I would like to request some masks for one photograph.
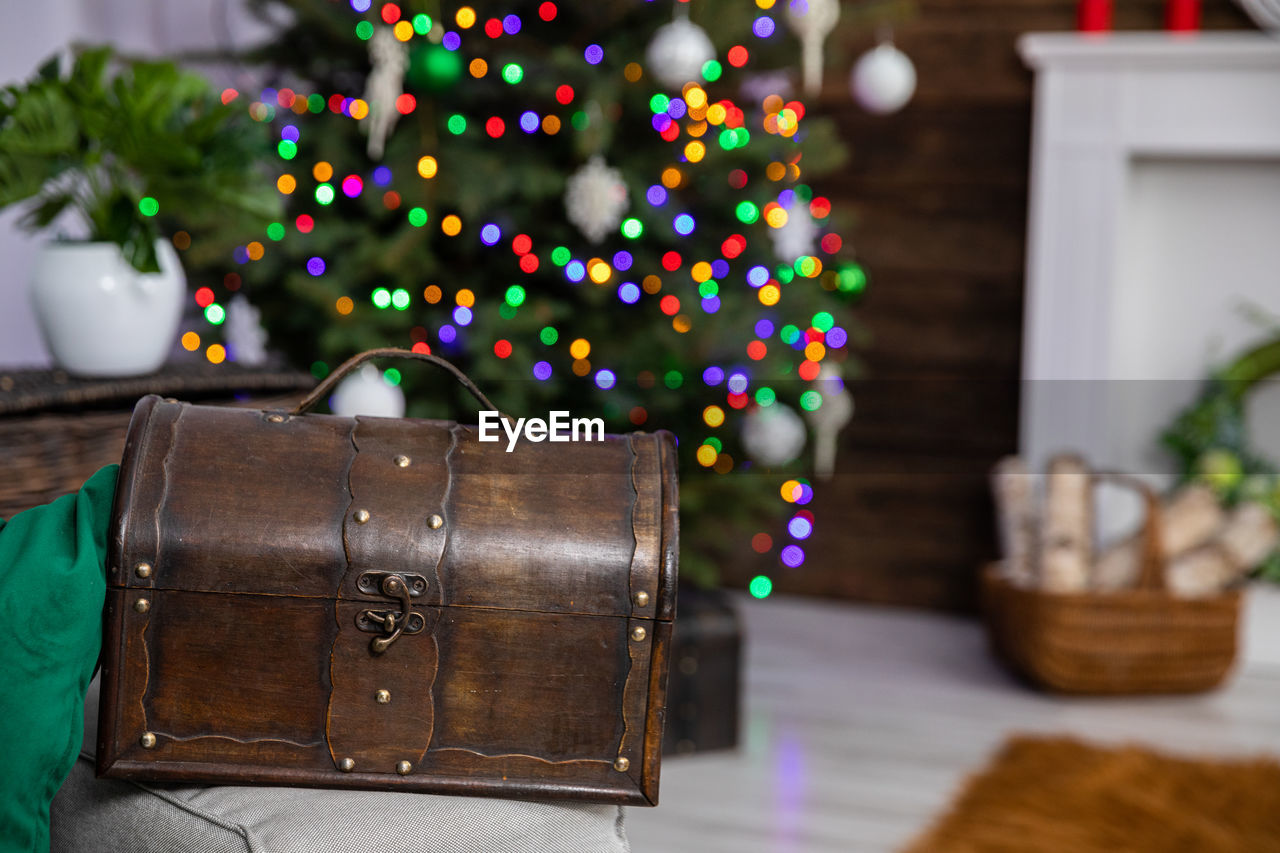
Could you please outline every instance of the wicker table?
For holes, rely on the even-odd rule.
[[[295,402],[315,381],[308,374],[279,366],[260,368],[192,363],[171,365],[149,376],[115,379],[79,379],[59,370],[0,369],[0,518],[6,518],[22,510],[76,490],[98,467],[119,461],[133,406],[139,397],[152,393],[194,401],[263,407]]]

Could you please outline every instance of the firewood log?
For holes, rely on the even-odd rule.
[[[1198,597],[1214,595],[1240,580],[1272,551],[1280,540],[1280,532],[1269,510],[1257,503],[1246,503],[1237,507],[1211,541],[1170,561],[1166,570],[1166,587],[1178,597]]]
[[[1002,568],[1006,577],[1016,584],[1030,586],[1034,579],[1032,564],[1036,519],[1032,477],[1022,459],[1016,456],[1009,456],[1000,460],[992,470],[991,484],[997,512],[998,533],[1003,555]]]
[[[1280,536],[1274,517],[1266,507],[1257,503],[1249,502],[1240,505],[1233,511],[1218,540],[1233,562],[1238,574],[1243,574],[1261,563],[1276,546]]]
[[[1168,563],[1165,572],[1165,587],[1172,595],[1182,598],[1194,598],[1215,595],[1221,590],[1233,573],[1230,559],[1222,548],[1212,542],[1186,552]]]
[[[1087,588],[1091,558],[1091,480],[1089,471],[1083,460],[1076,456],[1062,455],[1052,458],[1048,467],[1044,516],[1041,523],[1040,558],[1038,569],[1038,585],[1046,591],[1057,592],[1079,591]]]
[[[1212,489],[1204,485],[1194,484],[1179,489],[1163,506],[1158,530],[1161,553],[1166,560],[1175,558],[1209,541],[1223,524],[1225,513]],[[1102,591],[1131,588],[1137,583],[1142,557],[1142,534],[1136,534],[1107,548],[1098,559],[1091,574],[1091,588]]]

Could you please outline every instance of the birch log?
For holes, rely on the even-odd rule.
[[[1268,509],[1256,503],[1247,503],[1236,507],[1212,541],[1171,561],[1166,570],[1166,586],[1175,596],[1190,598],[1215,595],[1240,580],[1275,548],[1280,537],[1276,524]]]
[[[1251,570],[1265,559],[1276,546],[1280,536],[1274,517],[1266,507],[1257,503],[1250,502],[1239,505],[1232,513],[1218,540],[1232,561],[1238,577]]]
[[[1185,553],[1167,563],[1165,574],[1165,586],[1169,593],[1180,598],[1197,598],[1215,595],[1221,590],[1233,573],[1231,561],[1224,550],[1215,543],[1208,543]]]
[[[1205,485],[1195,484],[1180,489],[1163,505],[1158,533],[1158,540],[1163,558],[1171,560],[1209,541],[1223,525],[1225,514],[1214,491]],[[1091,575],[1091,587],[1104,592],[1131,588],[1137,584],[1142,558],[1142,535],[1136,534],[1106,549],[1098,559]]]
[[[1053,458],[1049,463],[1046,481],[1046,501],[1040,541],[1039,587],[1049,592],[1071,592],[1087,588],[1091,558],[1091,477],[1083,460],[1076,456],[1062,455]]]
[[[1000,460],[992,470],[991,485],[997,512],[998,533],[1003,555],[1003,568],[1006,576],[1018,585],[1031,586],[1034,580],[1032,562],[1036,520],[1032,477],[1022,459],[1016,456],[1009,456]]]

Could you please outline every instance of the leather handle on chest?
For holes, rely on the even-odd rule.
[[[302,415],[313,409],[318,402],[328,397],[340,381],[362,364],[373,359],[386,357],[405,358],[431,363],[451,373],[470,394],[489,411],[498,411],[496,407],[463,371],[448,361],[435,355],[397,348],[378,348],[361,353],[346,361],[337,368],[308,395],[290,414],[295,415]],[[508,416],[499,412],[501,417],[508,418]]]

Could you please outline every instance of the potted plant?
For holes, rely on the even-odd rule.
[[[162,236],[161,222],[178,224],[210,241],[228,229],[257,230],[279,213],[278,195],[256,168],[269,144],[265,127],[254,127],[243,112],[223,104],[204,79],[161,61],[122,61],[107,47],[78,51],[64,76],[58,56],[44,63],[30,81],[0,90],[0,208],[26,202],[22,225],[30,231],[49,229],[68,209],[77,212],[86,230],[83,240],[59,236],[42,247],[31,284],[32,305],[55,361],[73,374],[93,376],[141,375],[159,369],[172,349],[181,317],[185,280],[175,252]]]

